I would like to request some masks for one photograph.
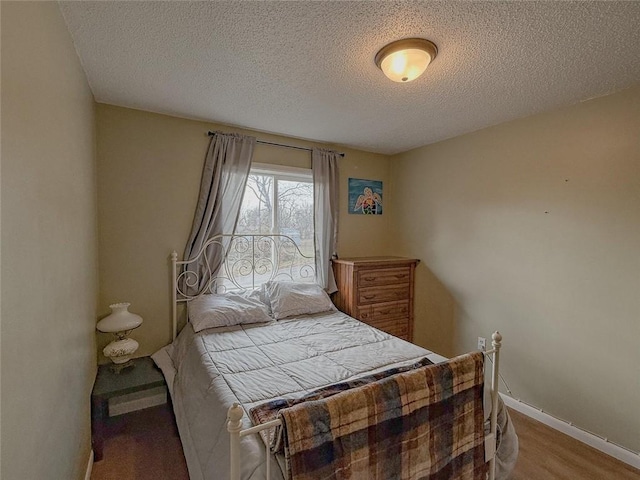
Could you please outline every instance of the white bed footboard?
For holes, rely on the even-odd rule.
[[[492,334],[492,345],[493,349],[485,353],[485,355],[491,355],[492,365],[492,370],[490,388],[492,403],[490,417],[490,433],[485,438],[485,458],[489,463],[489,471],[488,480],[495,480],[496,468],[495,458],[496,450],[497,428],[498,403],[499,397],[499,364],[502,335],[497,331]]]
[[[271,421],[246,429],[242,430],[242,419],[244,412],[243,408],[239,404],[235,403],[229,408],[227,428],[230,434],[230,456],[231,460],[230,469],[230,480],[240,480],[240,466],[241,462],[240,451],[240,438],[249,435],[258,433],[263,430],[269,429],[281,425],[281,421],[278,419]],[[269,445],[265,443],[266,455],[266,479],[270,480],[271,454]]]
[[[485,437],[485,459],[489,464],[488,480],[495,480],[496,470],[495,454],[496,456],[497,422],[499,393],[498,389],[500,352],[502,339],[501,334],[497,331],[492,334],[492,349],[483,353],[492,361],[491,381],[490,386],[491,398],[490,431]],[[230,480],[241,480],[240,468],[241,462],[240,438],[249,435],[258,433],[263,430],[275,427],[282,424],[279,419],[268,422],[242,430],[242,419],[244,412],[243,408],[235,402],[229,409],[227,426],[230,436]],[[266,466],[266,479],[270,480],[270,462],[272,457],[269,446],[265,443],[267,461]]]

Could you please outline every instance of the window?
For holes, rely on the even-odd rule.
[[[291,167],[284,167],[275,165],[253,164],[250,173],[245,190],[238,222],[236,229],[236,234],[280,234],[289,236],[304,255],[310,257],[315,256],[314,239],[313,181],[311,170]]]

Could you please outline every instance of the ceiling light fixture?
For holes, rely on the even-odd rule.
[[[409,38],[393,42],[383,47],[375,56],[375,63],[384,73],[387,77],[393,81],[401,83],[409,82],[419,77],[426,69],[429,64],[437,56],[437,48],[435,44],[428,40],[420,38]]]

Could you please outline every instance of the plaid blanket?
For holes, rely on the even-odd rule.
[[[329,395],[319,392],[320,398],[297,401],[278,412],[284,426],[271,444],[275,447],[284,444],[287,474],[291,480],[346,479],[417,479],[434,480],[457,479],[483,480],[487,469],[484,458],[483,409],[483,353],[477,352],[457,357],[445,363],[408,370]],[[269,408],[256,413],[263,405],[250,411],[255,422]]]
[[[426,357],[417,362],[404,366],[396,367],[355,379],[330,385],[313,391],[305,395],[295,398],[288,399],[280,398],[272,400],[256,406],[251,409],[249,413],[254,425],[261,424],[276,419],[282,409],[291,407],[300,403],[326,398],[341,392],[362,386],[377,381],[395,374],[404,372],[425,366],[434,364]],[[277,427],[274,429],[263,430],[259,432],[265,444],[270,445],[272,453],[278,453],[283,450],[282,437],[282,427]]]

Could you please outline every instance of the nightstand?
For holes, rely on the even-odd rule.
[[[167,385],[163,375],[149,356],[133,359],[134,367],[126,369],[117,374],[112,371],[109,364],[99,366],[91,397],[92,439],[95,461],[102,460],[103,447],[106,431],[106,424],[109,418],[109,400],[133,393],[148,390]]]

